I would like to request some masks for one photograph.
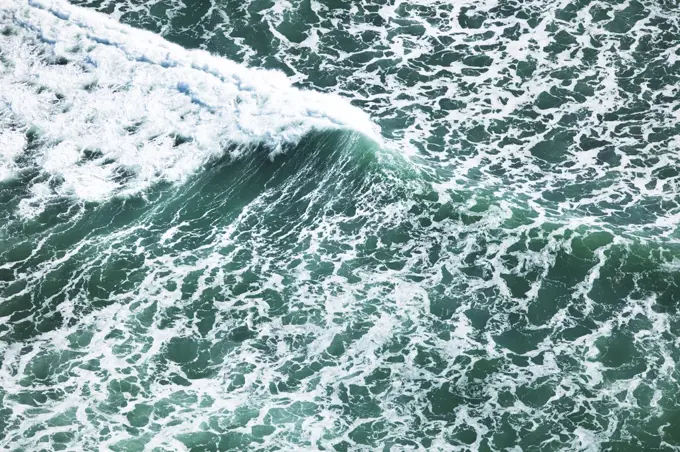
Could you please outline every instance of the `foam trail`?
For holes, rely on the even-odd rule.
[[[340,97],[296,89],[282,73],[248,68],[202,51],[184,49],[148,32],[122,25],[99,13],[80,9],[62,1],[40,0],[23,1],[1,0],[0,5],[0,86],[0,181],[16,177],[29,168],[37,169],[44,177],[36,179],[31,186],[32,196],[22,201],[20,212],[29,216],[40,212],[51,197],[68,195],[89,201],[102,201],[112,196],[136,194],[161,180],[173,182],[182,181],[209,159],[223,155],[228,146],[238,145],[231,152],[234,158],[263,143],[273,156],[314,129],[351,129],[378,140],[379,134],[367,115]]]

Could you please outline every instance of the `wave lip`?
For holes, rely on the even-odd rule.
[[[71,195],[84,200],[101,201],[111,196],[134,194],[161,180],[180,182],[210,159],[224,154],[228,146],[238,145],[234,158],[260,145],[265,145],[273,156],[287,144],[294,144],[310,131],[317,129],[349,129],[380,142],[380,132],[365,113],[338,96],[296,89],[281,72],[249,68],[201,50],[187,50],[149,32],[123,25],[99,13],[82,9],[60,0],[2,0],[0,47],[0,143],[12,143],[0,150],[0,178],[16,177],[27,165],[37,167],[48,178],[31,186],[34,197],[24,203],[24,213],[39,211],[47,192],[57,195]]]

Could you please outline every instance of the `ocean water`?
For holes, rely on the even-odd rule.
[[[672,451],[680,448],[680,6],[674,0],[231,0],[0,0],[0,447],[14,451],[318,451]]]

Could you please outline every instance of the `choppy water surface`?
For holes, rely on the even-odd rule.
[[[680,9],[675,1],[310,0],[122,1],[0,0],[0,445],[9,450],[201,451],[206,450],[507,450],[664,451],[680,449],[680,312],[680,197]]]

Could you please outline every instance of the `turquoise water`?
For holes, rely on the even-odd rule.
[[[680,449],[679,231],[680,10],[673,1],[310,0],[65,2],[61,0],[0,0],[0,379],[0,445],[9,450],[215,451],[220,450],[664,451]]]

